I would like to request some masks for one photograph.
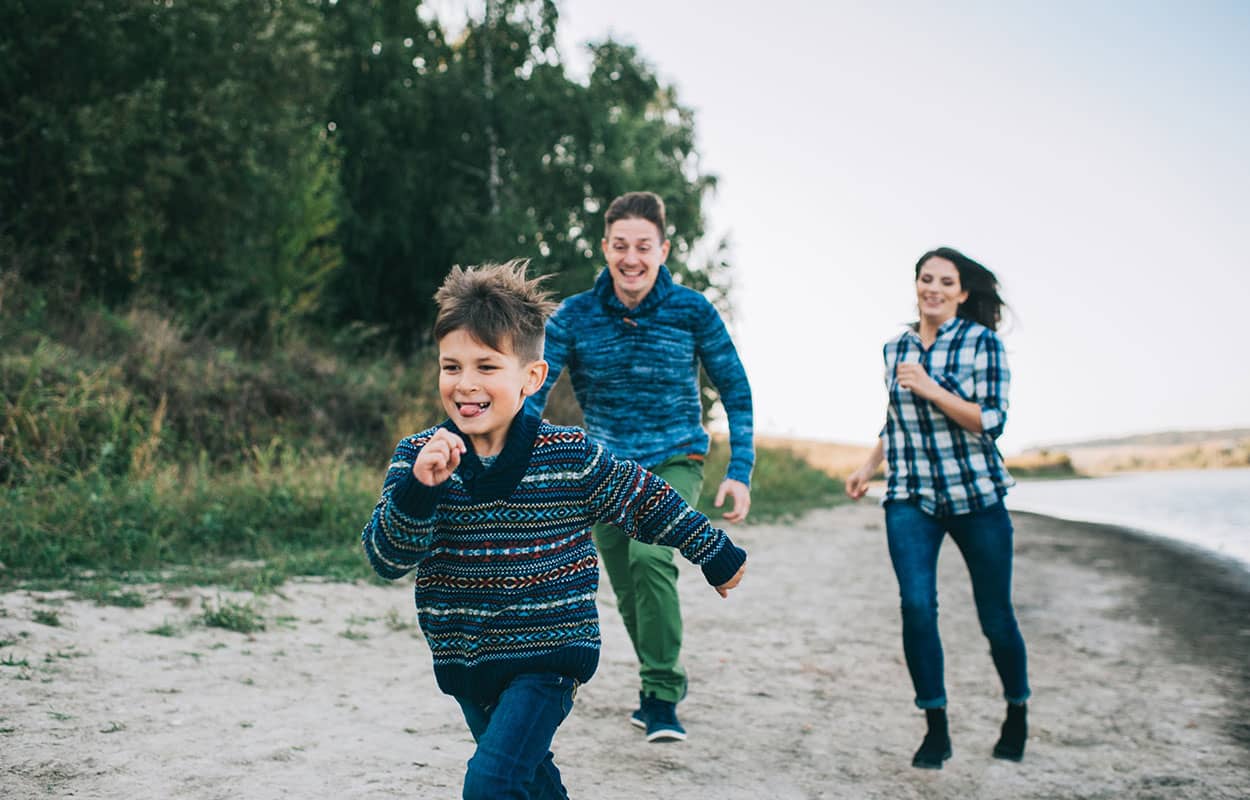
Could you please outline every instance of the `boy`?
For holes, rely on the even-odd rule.
[[[377,574],[394,580],[416,567],[416,602],[420,624],[430,646],[439,687],[458,701],[478,748],[468,763],[464,798],[567,798],[549,748],[556,729],[570,711],[576,686],[590,678],[596,669],[600,644],[597,610],[598,561],[589,530],[595,522],[610,522],[638,540],[674,547],[695,564],[723,597],[741,581],[746,554],[664,482],[633,462],[617,460],[577,428],[552,426],[525,409],[526,399],[541,388],[549,370],[542,358],[545,320],[554,305],[525,272],[526,261],[452,271],[435,296],[439,310],[433,331],[439,347],[439,392],[448,420],[398,443],[371,519],[362,532],[363,546]]]

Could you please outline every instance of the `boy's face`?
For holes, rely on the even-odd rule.
[[[440,396],[447,415],[470,440],[477,455],[496,455],[501,451],[512,420],[522,407],[526,398],[538,391],[547,377],[548,365],[542,359],[525,363],[512,351],[510,342],[501,343],[504,351],[496,350],[478,341],[462,328],[446,334],[439,342],[440,376],[439,382]]]

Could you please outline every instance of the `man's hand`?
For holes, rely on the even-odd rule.
[[[715,507],[721,508],[727,495],[732,498],[732,505],[731,510],[725,512],[723,516],[726,521],[735,522],[743,521],[747,516],[750,505],[750,491],[747,485],[737,480],[725,479],[720,485],[714,503]]]
[[[444,428],[440,428],[423,447],[412,467],[413,476],[422,484],[432,487],[440,485],[448,479],[458,466],[462,456],[466,451],[466,445],[460,437]]]
[[[722,598],[727,597],[729,591],[737,586],[740,582],[745,572],[745,562],[730,580],[716,587],[715,588]]]

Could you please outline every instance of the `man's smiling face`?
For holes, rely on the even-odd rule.
[[[609,228],[601,245],[613,283],[615,294],[627,308],[635,308],[653,287],[657,279],[660,265],[664,263],[669,252],[669,243],[651,220],[632,217],[615,221]]]

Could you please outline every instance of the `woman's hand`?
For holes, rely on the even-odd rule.
[[[896,366],[896,377],[899,386],[906,389],[923,398],[932,400],[936,392],[941,390],[940,385],[932,378],[921,364],[915,363],[901,363]]]
[[[866,493],[874,470],[866,467],[861,467],[849,475],[845,482],[845,491],[848,496],[855,500],[862,498]]]
[[[879,437],[866,461],[845,480],[845,491],[852,499],[857,500],[863,497],[867,490],[870,481],[884,458],[884,443]]]
[[[466,446],[460,437],[444,428],[440,428],[423,447],[413,465],[412,470],[414,477],[423,484],[432,487],[440,485],[448,479],[458,466],[462,456],[466,451]]]
[[[963,399],[938,384],[926,371],[922,365],[915,363],[904,363],[896,365],[896,378],[899,386],[932,403],[943,413],[952,419],[957,425],[974,434],[980,434],[983,429],[981,408],[976,402]]]

